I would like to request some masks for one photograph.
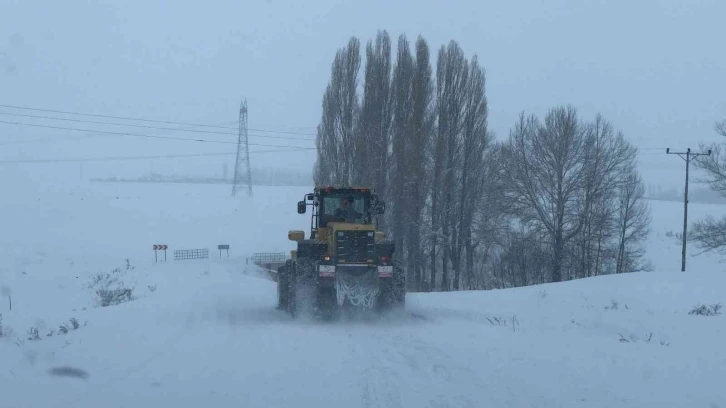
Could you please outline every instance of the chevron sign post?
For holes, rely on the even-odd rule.
[[[163,250],[164,252],[164,259],[165,263],[167,259],[166,256],[166,250],[168,249],[168,245],[157,244],[153,244],[153,249],[155,253],[155,261],[158,262],[158,250]]]

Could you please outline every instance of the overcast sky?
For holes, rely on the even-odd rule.
[[[152,0],[96,1],[30,1],[0,0],[0,104],[236,127],[240,100],[248,99],[250,129],[314,133],[334,53],[354,35],[364,43],[385,28],[394,39],[404,33],[412,42],[420,33],[427,39],[435,57],[438,48],[452,39],[458,41],[468,57],[477,54],[486,70],[491,129],[501,138],[506,137],[520,110],[541,114],[557,104],[572,104],[588,119],[600,112],[641,149],[642,174],[648,183],[680,188],[683,181],[683,161],[664,152],[665,148],[696,148],[699,142],[721,141],[713,129],[714,122],[726,119],[726,55],[724,51],[726,1],[456,1],[256,1],[164,2]],[[0,124],[0,160],[151,155],[234,152],[235,145],[109,136],[88,138],[86,133]],[[232,168],[235,156],[85,163],[84,176],[134,176],[154,171],[162,173],[181,172],[220,173],[225,159]],[[229,141],[235,141],[235,135],[209,135],[42,120],[37,118],[0,115],[2,121]],[[252,166],[310,169],[315,157],[313,151],[289,153],[251,153]],[[79,178],[80,164],[0,164],[0,171]],[[315,147],[311,136],[251,131],[250,144]],[[0,112],[52,116],[56,114],[0,108]],[[267,146],[251,146],[251,151],[276,150]],[[83,120],[113,121],[101,118],[79,117]],[[263,135],[294,138],[276,140]]]

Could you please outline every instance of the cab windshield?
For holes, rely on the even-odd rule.
[[[342,194],[333,194],[324,196],[322,204],[322,217],[321,221],[324,226],[329,222],[345,222],[361,224],[367,223],[368,213],[366,210],[366,198],[361,196],[353,196],[341,193]]]

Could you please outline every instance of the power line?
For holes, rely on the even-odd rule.
[[[117,156],[107,157],[85,158],[64,158],[44,159],[12,160],[0,161],[0,163],[5,164],[32,163],[53,163],[76,162],[112,161],[127,160],[161,159],[172,158],[195,157],[220,156],[229,155],[233,153],[211,153],[207,154],[187,154],[173,155],[151,156]]]
[[[170,124],[190,126],[235,130],[238,128],[233,127],[216,125],[192,123],[183,122],[167,121],[149,119],[128,117],[107,115],[94,114],[57,110],[26,107],[10,105],[4,105],[0,104],[0,107],[14,109],[66,114],[114,119],[129,120],[156,123]],[[249,129],[247,130],[271,133],[317,136],[315,133],[282,131],[263,129]]]
[[[60,130],[80,131],[84,132],[106,134],[120,136],[126,136],[148,138],[172,140],[189,141],[207,143],[230,144],[237,144],[237,142],[202,139],[180,138],[182,137],[165,136],[142,134],[134,133],[116,132],[96,130],[65,127],[46,125],[24,123],[18,122],[0,121],[0,123],[45,128]],[[250,143],[251,146],[276,147],[289,147],[307,149],[316,149],[303,146],[293,146],[273,145]]]
[[[77,141],[83,140],[95,137],[99,135],[84,135],[86,136],[70,137],[71,138],[56,137],[40,139],[13,140],[9,141],[0,142],[0,145],[10,145],[31,143],[42,142],[54,142]]]
[[[155,159],[189,158],[198,157],[231,156],[236,154],[232,152],[221,152],[217,153],[206,153],[186,154],[168,155],[146,156],[119,156],[105,157],[83,158],[62,158],[40,159],[16,160],[0,160],[0,164],[43,163],[68,163],[83,162],[106,161],[142,160]],[[305,149],[287,149],[285,150],[272,150],[250,151],[251,154],[257,154],[301,151]]]
[[[14,116],[64,121],[83,123],[97,124],[129,127],[151,129],[177,131],[198,133],[205,134],[215,134],[237,136],[237,133],[207,130],[189,129],[162,127],[145,125],[129,124],[95,121],[77,119],[52,117],[4,112],[0,112],[0,115]],[[314,141],[314,139],[310,139],[291,137],[263,135],[248,135],[252,137],[268,138],[294,140],[307,140]]]

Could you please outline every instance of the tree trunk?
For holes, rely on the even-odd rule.
[[[552,278],[552,282],[560,282],[562,279],[562,263],[564,252],[563,232],[559,227],[555,232],[554,242],[553,261]]]
[[[443,244],[442,268],[442,272],[441,291],[450,291],[448,272],[449,254],[449,244]],[[446,224],[444,224],[444,233],[446,237],[447,229]]]

